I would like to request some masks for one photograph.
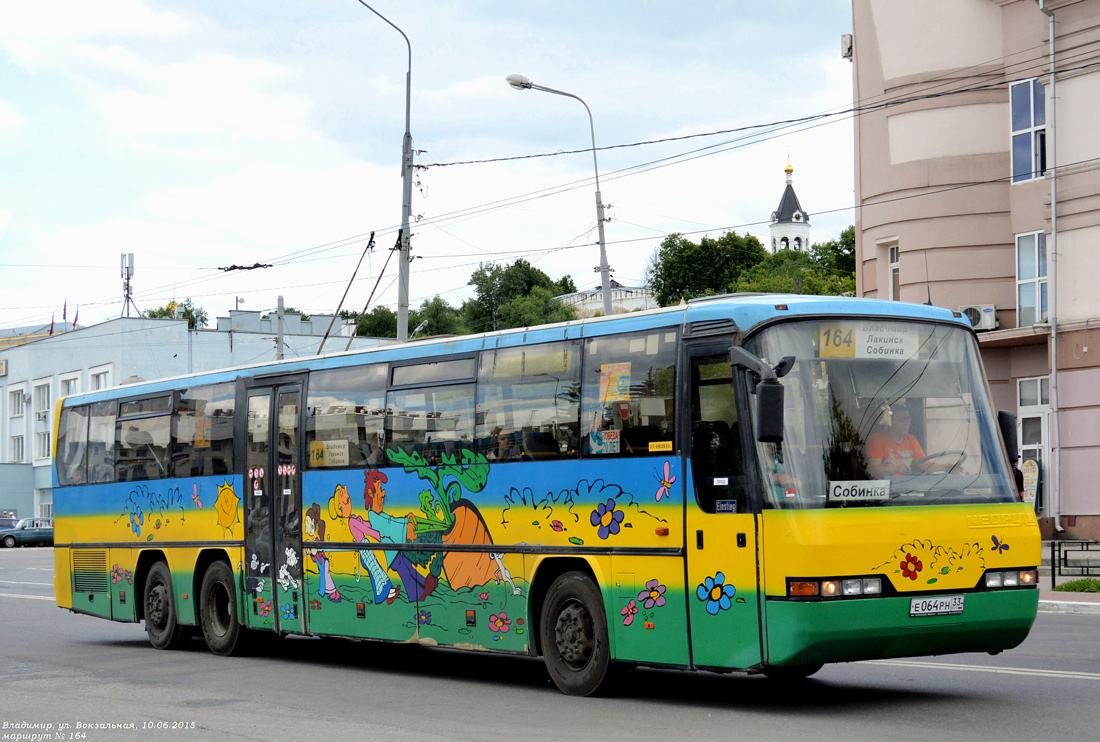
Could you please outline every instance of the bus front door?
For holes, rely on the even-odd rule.
[[[297,380],[248,389],[246,500],[245,568],[249,626],[260,628],[272,628],[281,633],[304,633],[302,604],[304,595],[302,556],[301,464],[300,413],[302,386]]]
[[[693,665],[700,668],[749,668],[761,662],[758,586],[756,519],[750,506],[749,487],[745,462],[751,460],[746,438],[751,436],[750,426],[742,425],[748,415],[745,397],[734,384],[728,355],[729,343],[709,341],[689,346],[687,360],[691,423],[690,460],[684,470],[691,472],[686,493],[687,598]]]

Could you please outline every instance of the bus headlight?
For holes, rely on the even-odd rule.
[[[872,578],[837,578],[818,580],[788,580],[788,597],[797,598],[851,598],[865,596],[879,596],[882,592],[882,579],[878,577]]]
[[[985,588],[1004,588],[1031,587],[1037,585],[1038,576],[1037,570],[1026,570],[994,571],[985,573]]]

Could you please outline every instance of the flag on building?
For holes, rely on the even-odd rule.
[[[52,336],[54,331],[54,319],[55,315],[51,314],[51,324],[49,332],[49,336]]]
[[[79,314],[79,308],[78,306],[74,314],[74,318],[72,328],[74,331],[77,327],[77,322]]]

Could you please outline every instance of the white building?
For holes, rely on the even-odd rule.
[[[771,215],[770,233],[772,253],[785,249],[808,251],[810,247],[809,233],[810,229],[809,214],[802,209],[792,183],[793,168],[789,160],[784,171],[786,175],[786,185],[778,207]]]
[[[185,319],[118,318],[96,325],[43,337],[39,332],[28,342],[18,345],[9,335],[0,355],[0,511],[13,510],[21,517],[52,516],[52,485],[51,464],[54,402],[60,397],[122,384],[132,377],[150,380],[276,360],[276,318],[262,318],[259,312],[230,311],[230,316],[218,318],[216,329],[190,330]],[[287,358],[315,355],[332,318],[329,314],[304,320],[297,314],[284,315],[283,356]],[[343,352],[350,341],[352,350],[378,346],[387,340],[349,337],[354,328],[338,319],[324,348],[325,353]]]
[[[658,307],[656,300],[649,288],[644,286],[637,287],[625,286],[612,279],[610,283],[613,315]],[[575,308],[578,318],[589,318],[603,313],[602,289],[597,287],[590,290],[561,295],[554,297],[564,305]]]

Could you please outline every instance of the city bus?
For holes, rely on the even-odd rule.
[[[201,636],[216,655],[235,655],[261,634],[339,637],[541,656],[553,681],[566,694],[589,695],[633,677],[620,670],[645,666],[803,678],[828,663],[966,652],[998,653],[1022,643],[1037,615],[1040,538],[1033,510],[1018,499],[1005,448],[1017,445],[1011,415],[995,413],[973,330],[960,313],[928,306],[840,297],[729,295],[662,309],[524,329],[388,345],[373,350],[276,362],[95,391],[58,401],[54,476],[55,588],[58,607],[115,621],[142,623],[154,648],[170,650]],[[888,455],[881,437],[901,431]]]

